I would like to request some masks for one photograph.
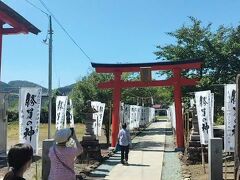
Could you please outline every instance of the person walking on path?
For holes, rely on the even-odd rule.
[[[118,139],[121,151],[121,163],[124,164],[128,165],[128,161],[129,147],[131,144],[131,139],[129,131],[127,130],[127,126],[125,122],[122,126],[122,128],[119,133],[118,135]]]
[[[33,148],[28,144],[20,143],[18,144],[17,144],[12,147],[11,148],[8,153],[8,160],[9,170],[4,177],[3,180],[24,180],[26,179],[22,177],[25,172],[30,166],[32,162],[33,154]]]
[[[83,149],[81,145],[77,139],[75,132],[73,128],[64,128],[66,129],[61,129],[56,131],[55,136],[56,145],[54,145],[50,148],[48,157],[49,156],[51,163],[50,173],[48,179],[51,180],[76,180],[76,176],[74,170],[74,162],[76,157],[80,155],[83,151]],[[69,146],[70,142],[71,142],[70,139],[72,139],[76,142],[73,146]]]

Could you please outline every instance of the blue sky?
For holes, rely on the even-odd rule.
[[[173,39],[166,35],[166,32],[171,32],[185,24],[189,24],[188,16],[192,16],[201,20],[204,24],[213,23],[213,29],[222,24],[229,26],[236,26],[240,21],[240,12],[239,14],[240,1],[236,0],[134,0],[48,0],[43,0],[48,7],[75,40],[86,52],[93,62],[106,63],[121,63],[153,62],[157,60],[153,53],[156,49],[156,45],[163,45],[175,42]],[[23,16],[42,31],[39,35],[24,34],[4,36],[3,42],[2,71],[2,81],[7,82],[14,80],[28,80],[42,85],[47,87],[48,81],[48,46],[41,42],[46,38],[48,26],[48,17],[30,5],[24,0],[2,0],[7,4]],[[64,86],[75,82],[92,70],[90,62],[73,43],[69,39],[55,21],[53,21],[54,34],[53,39],[53,87]],[[28,0],[42,9],[46,11],[38,0]]]

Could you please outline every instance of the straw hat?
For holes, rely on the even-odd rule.
[[[55,139],[56,143],[62,143],[67,142],[69,138],[71,135],[71,129],[69,128],[64,128],[66,129],[61,129],[56,131],[55,135]]]

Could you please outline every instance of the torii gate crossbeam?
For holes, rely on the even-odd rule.
[[[114,73],[114,79],[107,82],[99,83],[99,88],[109,88],[113,89],[113,100],[112,123],[112,147],[115,147],[119,130],[119,114],[121,95],[121,88],[143,87],[164,86],[174,86],[174,96],[176,116],[176,135],[177,140],[176,144],[177,148],[184,148],[184,133],[182,113],[182,104],[181,97],[182,99],[181,86],[192,86],[196,85],[199,79],[190,79],[181,76],[181,72],[186,69],[200,69],[203,62],[203,60],[199,59],[191,59],[193,60],[175,61],[170,61],[150,63],[130,64],[109,64],[91,63],[93,68],[95,68],[97,73]],[[142,67],[150,69],[155,71],[158,70],[168,70],[172,71],[173,77],[169,79],[165,80],[156,80],[148,82],[136,81],[123,81],[121,78],[122,73],[127,72],[140,72]]]

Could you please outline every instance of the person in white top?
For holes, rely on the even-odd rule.
[[[128,164],[128,160],[129,146],[131,143],[131,139],[129,131],[127,130],[127,126],[125,122],[122,126],[122,129],[120,131],[118,135],[118,139],[121,150],[121,162],[122,164],[126,164],[126,165]]]

